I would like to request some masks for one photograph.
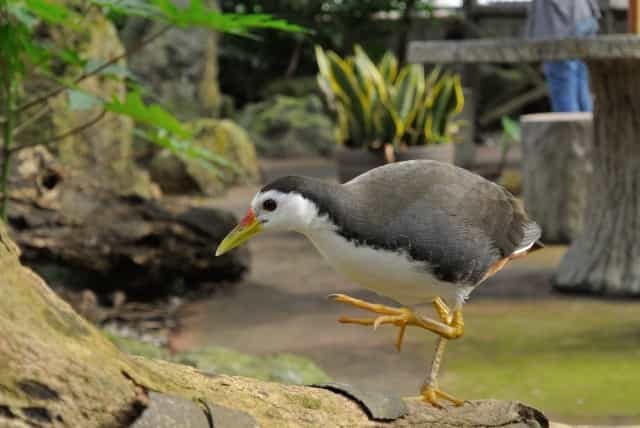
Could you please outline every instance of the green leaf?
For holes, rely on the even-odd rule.
[[[409,128],[417,114],[422,100],[425,88],[424,71],[423,66],[412,64],[403,68],[400,72],[395,82],[394,89],[393,103],[398,119],[402,122],[397,125],[398,138],[401,138],[405,130]]]
[[[250,31],[254,29],[272,29],[290,32],[308,32],[303,28],[281,19],[277,19],[267,14],[234,14],[222,13],[215,9],[206,6],[202,0],[191,0],[188,7],[178,7],[170,0],[88,0],[94,4],[99,5],[112,12],[127,16],[139,16],[162,21],[182,28],[191,27],[202,27],[217,31],[247,36],[251,35]]]
[[[332,89],[336,93],[337,97],[345,106],[347,111],[353,116],[353,120],[349,120],[350,130],[350,137],[357,140],[362,138],[367,139],[371,136],[372,132],[371,119],[371,104],[359,84],[351,64],[341,58],[333,52],[329,52],[327,56],[329,60],[332,79]]]
[[[511,118],[506,116],[501,116],[501,122],[504,133],[507,136],[514,142],[520,143],[521,139],[521,129],[519,123]]]
[[[110,64],[110,65],[100,70],[97,75],[117,77],[118,78],[127,78],[133,80],[139,80],[137,76],[126,67],[118,64]],[[84,71],[88,73],[102,66],[106,61],[98,59],[90,59],[85,63]]]
[[[165,129],[159,129],[155,128],[145,129],[136,128],[134,131],[135,135],[168,150],[178,156],[201,160],[203,165],[220,176],[224,174],[216,167],[222,167],[230,169],[236,173],[240,172],[239,167],[234,163],[224,157],[205,148],[196,146],[191,140],[184,140],[172,135]]]
[[[382,75],[386,82],[390,84],[394,82],[397,76],[398,68],[398,61],[396,57],[388,50],[383,56],[378,66]]]
[[[147,0],[88,0],[92,3],[100,6],[106,9],[106,11],[126,16],[137,16],[147,18],[161,18],[162,14],[159,8],[152,4]]]
[[[80,66],[84,66],[87,62],[85,59],[81,58],[79,52],[70,48],[66,48],[61,50],[56,53],[59,58],[66,63],[71,65]]]
[[[12,81],[19,78],[25,70],[25,65],[23,52],[30,50],[33,43],[29,33],[27,27],[19,23],[16,23],[11,20],[0,20],[0,52],[2,56],[2,62],[3,68],[0,78]]]
[[[124,102],[120,102],[115,96],[111,102],[105,104],[105,108],[110,111],[128,116],[140,123],[165,129],[179,137],[187,139],[192,137],[192,133],[183,126],[180,121],[160,106],[156,104],[145,105],[141,98],[141,95],[137,92],[127,92]]]
[[[76,13],[61,4],[45,0],[24,0],[28,11],[45,21],[50,23],[57,24],[74,25],[73,20],[79,17]]]
[[[25,4],[14,2],[8,4],[8,13],[16,18],[16,20],[27,27],[27,28],[32,29],[37,25],[38,19],[26,9]]]
[[[77,89],[68,89],[69,99],[69,106],[70,110],[74,111],[83,110],[88,110],[93,108],[104,103],[102,99],[89,92]]]

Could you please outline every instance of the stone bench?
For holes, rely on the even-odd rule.
[[[578,236],[583,226],[590,177],[593,170],[590,158],[590,153],[593,141],[592,113],[543,113],[539,114],[524,115],[520,118],[522,133],[522,142],[523,196],[529,214],[541,225],[543,232],[542,240],[547,243],[568,243]]]

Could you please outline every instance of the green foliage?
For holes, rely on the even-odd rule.
[[[189,7],[178,7],[170,0],[89,0],[90,2],[107,8],[110,12],[129,16],[133,15],[163,21],[178,27],[201,27],[222,32],[240,35],[250,35],[251,30],[266,28],[292,32],[302,32],[303,28],[283,20],[275,19],[269,14],[229,14],[221,13],[206,6],[203,0],[191,0]]]
[[[292,354],[284,353],[265,356],[255,356],[238,352],[220,347],[208,347],[188,352],[181,352],[171,355],[163,348],[134,339],[124,337],[109,331],[102,331],[121,351],[134,355],[171,361],[192,366],[207,373],[250,377],[268,381],[272,381],[290,384],[309,384],[329,382],[331,380],[325,372],[312,361],[306,358]],[[318,404],[310,402],[306,404],[311,408]]]
[[[232,96],[240,107],[249,102],[262,101],[261,90],[274,79],[308,76],[313,76],[316,71],[314,45],[320,45],[343,55],[350,51],[355,42],[364,44],[367,51],[376,59],[384,53],[390,40],[397,40],[399,46],[401,37],[399,21],[379,19],[380,15],[391,13],[403,14],[407,8],[417,11],[430,11],[432,0],[228,0],[218,0],[222,11],[237,13],[267,13],[281,17],[311,30],[311,36],[303,38],[278,32],[260,33],[261,41],[259,49],[249,40],[238,38],[226,40],[220,51],[220,82],[226,93]],[[247,74],[253,78],[246,79]]]
[[[500,164],[502,169],[506,163],[507,156],[513,144],[520,144],[521,138],[521,130],[520,126],[518,122],[504,115],[501,119],[501,123],[503,131],[501,142],[501,159]]]
[[[349,146],[364,146],[375,149],[381,148],[384,144],[405,145],[419,145],[451,142],[458,124],[451,119],[462,110],[464,101],[460,79],[458,75],[435,69],[425,78],[425,71],[421,65],[411,64],[398,69],[398,60],[388,51],[376,66],[361,47],[356,45],[354,55],[344,58],[333,52],[316,47],[316,57],[319,70],[318,83],[325,94],[330,107],[336,112],[342,142]]]
[[[67,90],[71,110],[101,108],[107,111],[131,117],[141,128],[140,133],[150,141],[184,156],[194,157],[209,163],[211,168],[221,165],[229,166],[229,162],[217,155],[193,147],[189,140],[194,136],[173,115],[158,105],[145,105],[139,92],[130,91],[122,101],[116,98],[106,101],[78,87],[79,83],[90,76],[101,75],[109,78],[135,80],[134,76],[118,62],[171,27],[198,27],[216,31],[252,37],[255,30],[272,29],[293,32],[303,32],[302,28],[267,14],[226,14],[206,6],[203,0],[192,0],[187,7],[178,7],[170,0],[87,0],[80,6],[84,11],[73,10],[63,2],[52,0],[0,0],[0,88],[3,104],[0,108],[0,124],[3,128],[0,185],[1,200],[0,215],[6,218],[7,186],[11,155],[22,147],[49,143],[48,141],[36,142],[13,141],[16,127],[37,126],[39,114],[51,98]],[[135,16],[165,23],[165,27],[133,49],[108,59],[83,58],[79,52],[61,42],[42,41],[37,31],[40,23],[61,27],[68,31],[79,33],[83,31],[83,20],[89,9],[96,7],[112,15]],[[22,94],[21,81],[35,76],[44,77],[59,84],[55,89],[43,94]],[[80,68],[80,74],[71,80],[62,81],[56,72],[62,64]],[[18,118],[24,120],[16,124]]]

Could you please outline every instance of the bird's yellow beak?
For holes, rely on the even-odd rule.
[[[222,241],[217,248],[215,256],[219,256],[222,255],[234,248],[241,245],[262,230],[261,224],[257,219],[252,209],[251,208],[240,222]]]

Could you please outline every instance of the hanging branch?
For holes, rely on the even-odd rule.
[[[99,66],[78,76],[73,82],[73,84],[78,84],[87,78],[97,74],[124,58],[126,58],[135,53],[168,31],[172,26],[167,24],[151,35],[141,40],[131,48],[112,58]],[[14,112],[21,112],[42,103],[68,89],[68,86],[60,86],[53,89],[47,93],[31,101],[29,101],[17,107]]]
[[[37,112],[15,127],[13,132],[13,136],[16,137],[25,130],[33,123],[39,119],[50,111],[51,111],[51,107],[49,105],[45,105],[42,109]]]
[[[55,142],[81,132],[86,129],[89,128],[101,120],[106,114],[106,110],[102,108],[99,114],[93,118],[88,121],[77,126],[53,137],[45,142],[38,142],[30,143],[14,147],[8,152],[11,154],[13,154],[27,148],[42,145],[48,146]]]

